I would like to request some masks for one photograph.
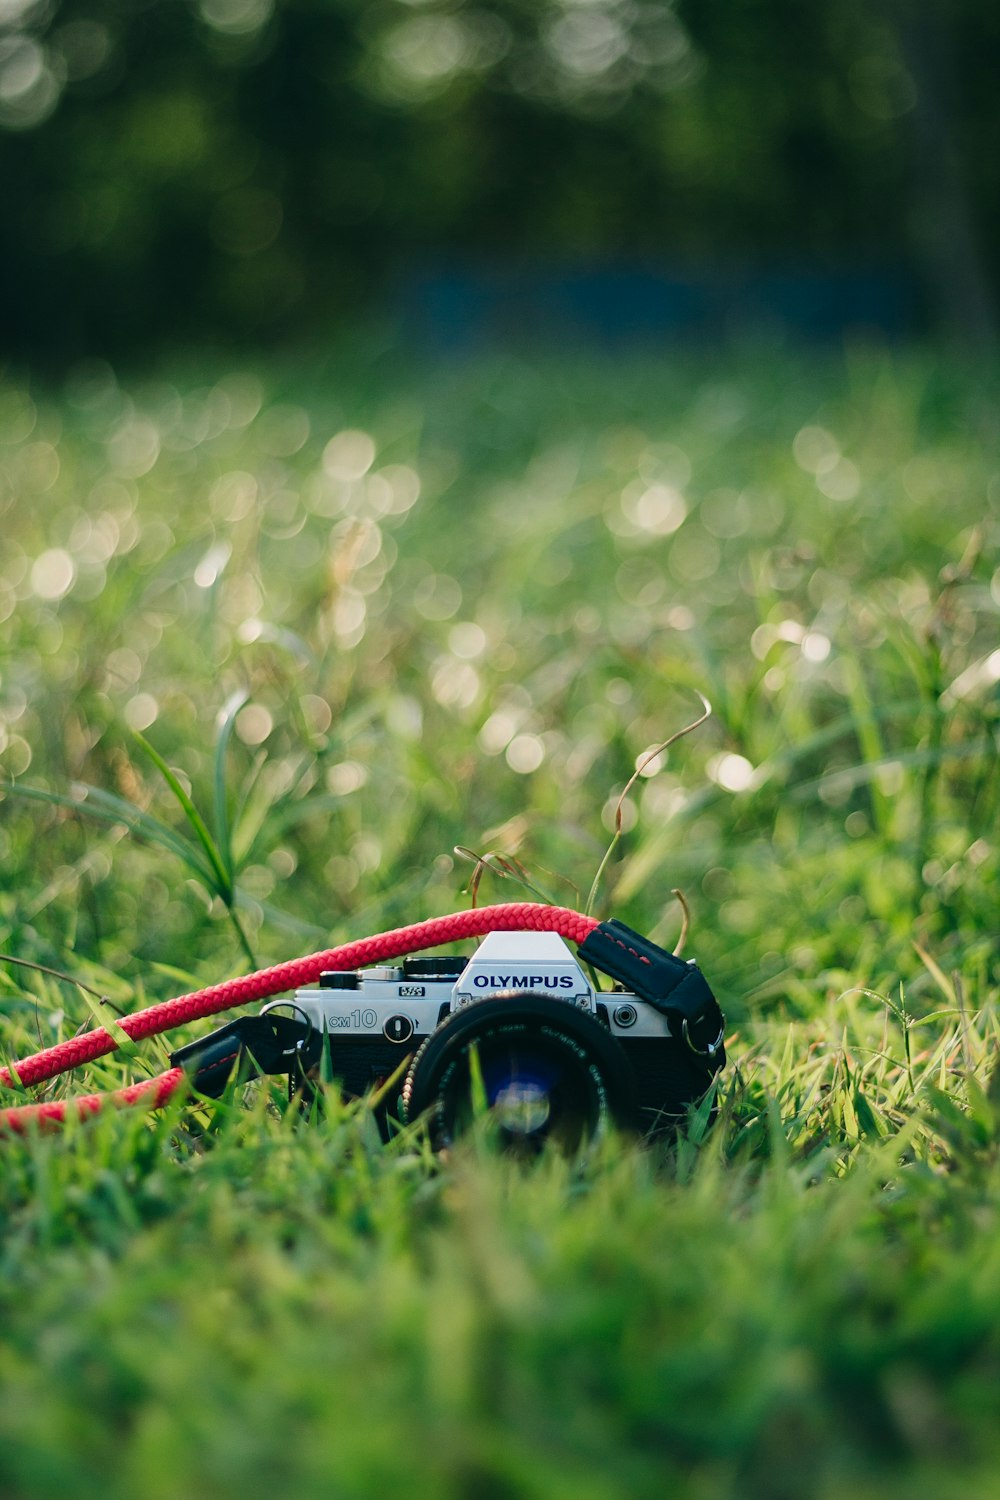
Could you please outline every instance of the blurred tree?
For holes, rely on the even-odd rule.
[[[963,18],[960,35],[966,54],[960,63],[956,19],[936,2],[917,7],[905,0],[892,0],[890,13],[897,22],[901,59],[908,70],[911,131],[911,225],[914,246],[933,300],[935,320],[953,337],[990,350],[996,343],[996,309],[993,289],[983,250],[980,218],[971,185],[978,175],[968,169],[984,157],[995,166],[1000,146],[1000,118],[992,90],[988,101],[963,98],[962,75],[977,78],[970,53],[979,41],[994,70],[1000,55],[1000,29],[994,8],[989,18],[977,10]],[[970,124],[981,136],[962,140]],[[982,187],[996,192],[993,181]]]
[[[994,70],[1000,21],[986,0],[955,0],[948,12],[899,0],[807,6],[796,0],[488,0],[37,0],[0,0],[0,188],[2,203],[0,346],[19,357],[65,359],[83,352],[140,353],[174,340],[263,342],[324,325],[379,294],[399,267],[442,254],[763,264],[795,259],[830,265],[881,263],[928,274],[931,307],[946,307],[951,324],[989,326],[990,283],[1000,259]],[[941,60],[950,56],[960,88],[940,87]]]

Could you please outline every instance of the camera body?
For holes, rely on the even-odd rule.
[[[469,1089],[470,1047],[479,1048],[486,1106],[502,1113],[507,1131],[517,1140],[545,1132],[556,1114],[591,1114],[589,1134],[607,1118],[649,1133],[673,1127],[691,1104],[704,1094],[723,1061],[720,1027],[711,1019],[705,1046],[691,1036],[684,1016],[619,985],[603,992],[590,980],[583,964],[556,932],[490,932],[471,957],[437,956],[404,959],[399,963],[322,974],[318,986],[297,989],[292,1006],[309,1027],[294,1088],[327,1074],[352,1098],[383,1088],[404,1063],[413,1064],[399,1094],[383,1098],[376,1112],[383,1135],[389,1136],[392,1118],[415,1118],[432,1104],[443,1121],[461,1106],[447,1102],[462,1078]],[[696,976],[721,1023],[721,1014],[695,966],[646,944],[669,969],[672,988]],[[612,924],[641,944],[647,942],[619,924]],[[600,953],[591,961],[604,968]]]

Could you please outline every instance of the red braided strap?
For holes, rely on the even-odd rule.
[[[95,1114],[107,1107],[122,1108],[142,1104],[149,1108],[159,1108],[179,1089],[186,1086],[187,1080],[183,1068],[174,1068],[158,1076],[106,1094],[91,1094],[68,1099],[13,1107],[0,1110],[0,1134],[5,1132],[24,1133],[29,1127],[54,1128],[74,1116],[82,1118]]]
[[[533,903],[513,903],[468,910],[424,921],[240,977],[154,1005],[124,1018],[118,1025],[132,1040],[157,1034],[182,1024],[314,982],[324,970],[353,968],[494,931],[553,931],[580,945],[599,922],[572,910]],[[98,1028],[30,1056],[8,1068],[0,1068],[0,1084],[30,1086],[116,1050],[119,1042],[106,1028]]]

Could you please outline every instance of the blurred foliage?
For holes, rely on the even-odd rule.
[[[809,1057],[780,1052],[708,1140],[686,1139],[673,1160],[614,1139],[582,1166],[547,1157],[529,1172],[469,1144],[435,1164],[406,1137],[384,1149],[364,1129],[364,1111],[335,1112],[309,1130],[235,1100],[149,1119],[108,1115],[59,1137],[0,1145],[0,1488],[16,1500],[186,1500],[203,1492],[229,1500],[286,1492],[310,1500],[404,1491],[420,1500],[617,1500],[797,1500],[806,1493],[842,1500],[947,1500],[992,1493],[1000,1445],[1000,1109],[983,1058],[997,1044],[994,1007],[965,1032],[966,1065],[917,1067],[908,1086],[898,1031],[852,1017],[849,1038],[815,1027]],[[961,1054],[957,1026],[941,1024],[940,1056]]]
[[[416,1496],[716,1500],[931,1500],[993,1492],[1000,1428],[1000,1077],[997,1072],[1000,524],[996,378],[858,348],[837,364],[751,348],[733,360],[491,361],[415,369],[370,343],[309,369],[222,367],[214,378],[119,382],[106,364],[79,365],[64,387],[0,384],[0,952],[62,968],[122,1011],[231,974],[255,957],[283,958],[465,904],[472,866],[454,862],[455,843],[498,852],[570,904],[590,885],[632,770],[709,695],[715,716],[642,774],[624,803],[625,834],[601,886],[607,911],[672,944],[681,925],[670,887],[683,887],[693,912],[689,944],[725,1003],[732,1032],[718,1125],[696,1115],[672,1148],[607,1139],[583,1161],[504,1162],[474,1137],[433,1161],[417,1126],[381,1147],[364,1101],[330,1107],[308,1127],[272,1080],[206,1104],[177,1099],[156,1118],[131,1111],[0,1144],[0,1491],[6,1497],[366,1496],[404,1487]],[[0,963],[0,1056],[20,1057],[93,1021],[78,983]],[[160,1071],[174,1032],[53,1082],[48,1098]],[[520,896],[492,865],[479,899]]]
[[[721,374],[707,363],[494,361],[407,370],[389,350],[367,367],[355,356],[282,379],[235,367],[207,387],[181,381],[122,388],[106,365],[79,369],[59,397],[8,383],[0,458],[0,760],[8,791],[0,787],[0,949],[60,965],[69,950],[119,976],[150,983],[151,965],[188,965],[219,979],[253,954],[275,959],[455,907],[472,868],[452,863],[455,844],[516,857],[556,900],[583,901],[607,841],[617,799],[642,755],[695,715],[699,690],[715,705],[712,721],[648,766],[624,804],[625,839],[606,875],[603,906],[671,942],[680,924],[670,887],[683,886],[695,910],[692,943],[733,1010],[780,1001],[802,1010],[856,982],[883,989],[915,970],[918,995],[934,986],[909,943],[943,944],[943,966],[994,951],[1000,586],[994,389],[922,361],[856,352],[843,367],[750,352]],[[133,733],[138,730],[179,779],[173,789]],[[481,899],[517,896],[490,876]]]
[[[24,360],[99,352],[143,356],[167,340],[222,344],[314,333],[387,289],[399,268],[429,256],[613,258],[697,265],[753,260],[889,266],[924,281],[933,315],[972,330],[989,321],[989,285],[1000,262],[1000,124],[994,98],[1000,19],[987,0],[910,7],[898,0],[755,4],[702,0],[653,5],[634,0],[490,0],[198,0],[5,0],[0,10],[0,176],[4,230],[0,251],[3,346]]]

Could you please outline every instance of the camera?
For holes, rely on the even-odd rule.
[[[173,1054],[172,1063],[187,1066],[202,1093],[221,1094],[239,1053],[265,1072],[288,1072],[291,1094],[307,1106],[332,1082],[349,1098],[373,1095],[376,1118],[384,1140],[401,1124],[425,1118],[434,1148],[445,1148],[485,1114],[507,1150],[532,1155],[549,1142],[570,1154],[612,1125],[650,1135],[674,1130],[690,1105],[703,1098],[724,1063],[724,1017],[698,965],[667,952],[618,921],[598,924],[575,952],[552,931],[491,931],[471,956],[409,956],[396,963],[323,972],[316,983]],[[599,988],[597,970],[615,981],[612,989]]]
[[[506,1146],[533,1149],[549,1139],[571,1152],[612,1122],[649,1133],[675,1125],[690,1103],[702,1096],[722,1062],[722,1020],[703,1046],[693,1037],[690,1018],[671,1016],[634,991],[599,991],[560,935],[543,932],[493,932],[470,957],[410,957],[399,964],[323,973],[317,987],[296,990],[293,1005],[311,1027],[302,1062],[306,1075],[320,1066],[323,1044],[328,1047],[329,1071],[349,1097],[383,1089],[410,1056],[396,1104],[396,1115],[406,1122],[426,1115],[435,1146],[445,1146],[468,1127],[476,1110],[488,1110]],[[655,950],[678,981],[700,978],[696,966]],[[385,1134],[393,1111],[386,1100],[379,1116]]]

